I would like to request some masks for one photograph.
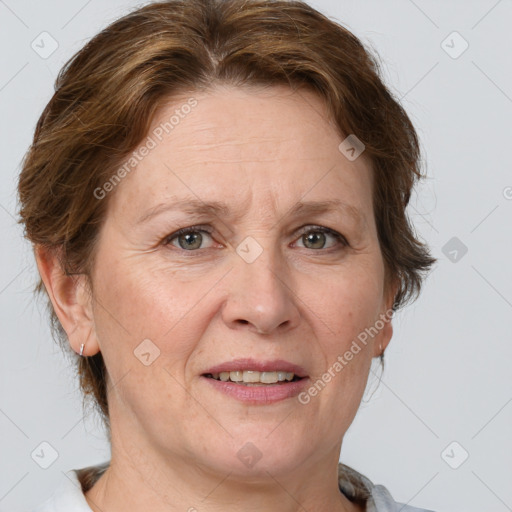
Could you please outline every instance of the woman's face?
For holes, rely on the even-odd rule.
[[[165,106],[154,121],[139,162],[112,191],[105,222],[100,232],[92,281],[94,327],[89,349],[98,342],[113,386],[108,389],[114,451],[121,448],[148,460],[183,461],[224,473],[275,475],[331,456],[337,463],[341,441],[358,408],[365,386],[372,357],[378,356],[391,337],[391,323],[382,321],[392,303],[392,293],[385,294],[383,260],[379,247],[372,205],[371,169],[364,153],[354,160],[338,148],[343,139],[328,120],[325,104],[311,92],[293,93],[289,88],[245,89],[219,88]],[[250,370],[290,370],[292,364],[303,378],[298,382],[252,386],[214,380],[206,374],[219,372],[223,364],[225,370],[247,370],[247,376],[258,377]],[[270,372],[264,378],[284,377]],[[254,362],[232,363],[238,359]],[[184,227],[189,232],[175,234]]]

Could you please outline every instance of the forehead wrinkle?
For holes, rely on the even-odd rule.
[[[295,163],[308,162],[321,163],[330,161],[330,157],[301,157],[298,161],[296,157],[291,157],[285,158],[278,156],[274,158],[263,158],[260,156],[253,158],[248,158],[244,159],[240,158],[232,159],[228,159],[224,157],[216,159],[212,158],[208,158],[207,160],[199,159],[190,159],[187,163],[180,161],[179,163],[180,169],[187,169],[199,166],[217,164],[221,165],[226,164],[231,164],[246,163],[253,164],[279,162],[281,163],[286,162],[291,162]]]
[[[196,149],[203,150],[216,149],[220,147],[239,147],[261,142],[268,143],[277,143],[281,144],[288,141],[295,142],[293,138],[284,139],[280,137],[264,137],[254,136],[244,141],[230,138],[225,138],[227,139],[222,141],[216,140],[211,142],[184,144],[179,146],[179,149]]]

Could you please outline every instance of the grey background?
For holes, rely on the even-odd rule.
[[[439,260],[418,301],[396,316],[394,337],[386,354],[386,368],[379,387],[377,378],[370,379],[368,394],[345,438],[341,460],[388,487],[396,500],[442,512],[475,511],[505,512],[512,509],[512,387],[510,365],[512,347],[509,321],[512,310],[511,230],[512,210],[512,177],[510,159],[510,117],[512,113],[511,30],[512,4],[510,0],[451,1],[415,0],[360,1],[314,0],[311,4],[344,24],[379,53],[384,63],[385,78],[409,113],[421,137],[429,177],[413,197],[410,214],[420,235],[429,243]],[[56,0],[50,1],[0,0],[0,142],[1,146],[0,187],[0,320],[2,328],[0,367],[0,512],[27,511],[47,497],[64,477],[61,472],[106,460],[110,455],[98,418],[91,414],[82,419],[81,402],[72,370],[51,338],[43,308],[33,301],[31,290],[36,274],[32,254],[16,222],[15,186],[21,159],[30,142],[38,117],[51,96],[56,74],[67,59],[104,26],[139,4],[124,0]],[[56,52],[43,60],[30,45],[45,30],[59,43]],[[42,469],[30,455],[45,440],[59,455],[50,467]],[[451,32],[458,31],[470,47],[455,59],[463,45]]]

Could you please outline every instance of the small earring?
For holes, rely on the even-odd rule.
[[[80,351],[79,355],[82,356],[83,356],[83,352],[85,344],[82,343],[80,347]]]
[[[383,358],[384,356],[384,350],[382,348],[382,344],[381,342],[379,347],[380,349],[380,357]]]

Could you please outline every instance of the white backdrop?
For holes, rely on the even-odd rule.
[[[397,315],[393,339],[386,353],[386,369],[377,391],[363,404],[346,436],[340,459],[389,489],[396,500],[442,512],[503,512],[512,510],[512,397],[510,320],[512,312],[512,168],[509,157],[512,108],[511,34],[512,4],[510,0],[449,1],[417,0],[312,0],[310,4],[339,21],[376,50],[382,58],[386,80],[408,111],[421,137],[428,177],[411,202],[410,214],[420,235],[429,243],[438,262],[417,302]],[[61,472],[108,460],[109,452],[98,418],[91,414],[82,421],[81,400],[72,371],[51,338],[43,308],[34,302],[31,292],[36,270],[30,248],[17,224],[16,183],[22,157],[30,143],[38,117],[51,96],[56,76],[63,63],[104,26],[139,4],[128,0],[0,0],[0,134],[1,154],[0,177],[0,323],[2,330],[0,409],[0,512],[27,511],[47,497],[64,477]],[[37,460],[42,448],[47,460]]]

